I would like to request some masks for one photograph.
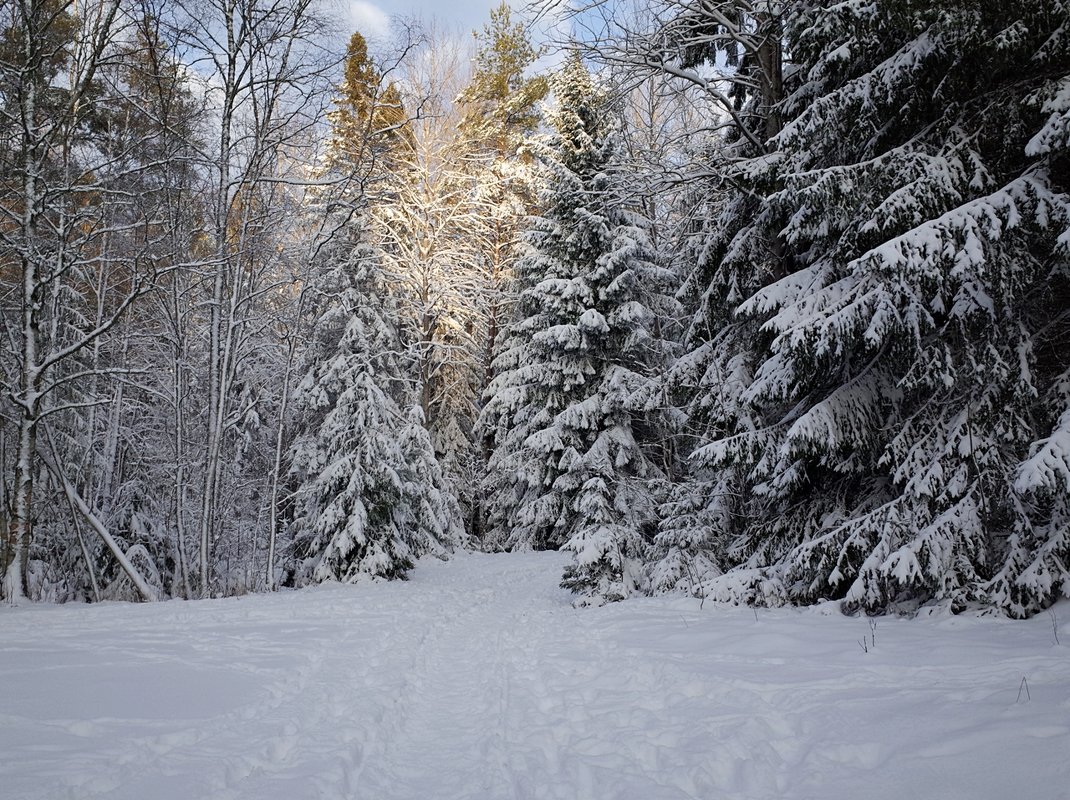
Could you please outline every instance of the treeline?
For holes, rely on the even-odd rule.
[[[0,20],[0,296],[3,311],[0,516],[4,597],[54,600],[214,596],[329,580],[403,577],[421,555],[457,549],[567,548],[576,556],[562,581],[590,603],[667,590],[734,602],[777,604],[842,599],[849,610],[909,610],[927,602],[1032,614],[1070,587],[1070,10],[1062,0],[831,3],[814,0],[648,0],[574,8],[575,33],[545,78],[528,28],[503,4],[465,52],[450,38],[402,28],[388,45],[353,36],[344,56],[330,52],[329,23],[306,0],[94,0],[12,0]]]

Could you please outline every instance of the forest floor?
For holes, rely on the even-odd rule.
[[[0,794],[8,800],[171,799],[500,800],[526,798],[633,800],[804,798],[827,800],[1066,798],[1070,789],[1070,603],[1027,622],[940,614],[911,620],[846,618],[831,604],[813,609],[750,610],[674,598],[639,599],[598,609],[575,610],[557,583],[566,557],[553,554],[461,555],[449,562],[423,561],[407,583],[325,588],[214,601],[20,607],[0,609]]]

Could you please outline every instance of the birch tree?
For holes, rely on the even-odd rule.
[[[236,445],[236,433],[256,409],[255,387],[243,379],[242,369],[265,329],[256,314],[279,273],[279,262],[271,255],[285,252],[278,242],[288,228],[279,213],[287,205],[279,201],[286,185],[302,180],[287,173],[286,164],[301,163],[300,147],[312,134],[326,103],[328,63],[319,45],[324,27],[310,0],[202,0],[182,4],[180,44],[204,84],[214,123],[206,142],[205,156],[209,179],[203,275],[208,313],[203,372],[205,391],[203,455],[198,520],[198,589],[203,597],[212,592],[213,548],[221,534],[224,473],[228,451]]]
[[[478,267],[479,247],[472,234],[479,211],[466,169],[463,141],[457,137],[458,111],[453,101],[465,78],[463,56],[435,32],[405,66],[403,81],[412,106],[420,111],[409,124],[410,136],[406,148],[397,150],[387,197],[371,207],[375,236],[383,251],[384,267],[397,291],[403,336],[410,354],[419,406],[437,453],[449,470],[452,484],[469,500],[474,479],[471,462],[477,367],[474,360],[475,309],[479,301]]]
[[[71,2],[26,0],[5,5],[1,23],[6,31],[0,61],[4,174],[0,232],[3,260],[15,276],[19,326],[7,328],[14,350],[10,397],[17,428],[12,485],[12,516],[5,547],[4,596],[15,603],[26,593],[30,554],[34,544],[34,510],[40,430],[50,417],[98,402],[58,398],[63,388],[104,371],[83,355],[113,329],[138,298],[152,287],[163,265],[154,250],[156,207],[129,192],[129,177],[145,167],[140,159],[129,157],[134,150],[164,142],[154,131],[121,142],[100,135],[108,94],[103,89],[104,69],[111,59],[123,58],[121,43],[134,36],[134,10],[120,2]]]

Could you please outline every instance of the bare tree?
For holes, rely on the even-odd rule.
[[[299,151],[310,139],[323,116],[331,62],[321,46],[325,25],[310,0],[192,0],[181,4],[180,45],[203,83],[213,123],[205,151],[207,210],[203,272],[208,313],[204,377],[207,386],[199,520],[198,583],[202,597],[211,593],[213,545],[221,533],[221,489],[229,439],[252,411],[257,398],[241,372],[253,356],[268,326],[256,314],[278,282],[282,239],[287,234],[286,203],[278,202],[287,187],[309,182],[307,172],[301,175]]]
[[[573,34],[563,45],[583,51],[593,62],[625,70],[634,86],[655,74],[675,77],[703,92],[721,110],[709,129],[729,131],[761,151],[779,131],[782,124],[777,106],[784,93],[784,0],[635,0],[623,3],[606,0],[584,0],[566,5],[562,0],[536,0],[531,5],[537,17],[556,15],[569,21]]]
[[[97,398],[76,399],[65,389],[114,370],[86,354],[116,327],[138,298],[150,290],[165,267],[155,253],[157,205],[129,191],[130,177],[147,169],[144,159],[130,157],[134,151],[150,152],[159,132],[143,131],[122,140],[109,134],[107,70],[130,55],[129,41],[135,38],[136,10],[121,0],[82,0],[75,11],[74,0],[19,0],[5,5],[0,22],[5,34],[0,51],[0,209],[0,261],[4,266],[5,297],[18,312],[4,318],[11,359],[5,359],[16,442],[12,484],[12,513],[3,555],[4,569],[3,594],[12,603],[25,596],[34,528],[33,517],[40,428],[49,417],[98,404]]]
[[[449,351],[462,346],[464,323],[458,319],[470,306],[466,293],[471,291],[471,249],[461,229],[473,213],[456,139],[457,115],[451,101],[463,84],[464,61],[461,53],[446,43],[433,41],[408,66],[405,82],[411,95],[421,99],[422,115],[412,123],[412,146],[399,153],[395,180],[390,183],[388,201],[377,204],[373,211],[379,222],[377,230],[387,258],[390,277],[399,284],[402,307],[414,335],[413,348],[419,368],[419,396],[425,418],[433,421],[436,409],[436,381],[441,367],[455,354]]]

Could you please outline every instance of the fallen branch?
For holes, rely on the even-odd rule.
[[[62,482],[64,490],[69,500],[78,510],[102,539],[133,583],[138,592],[144,601],[154,601],[158,599],[157,594],[123,552],[108,530],[94,514],[77,491],[63,475],[59,476]]]

